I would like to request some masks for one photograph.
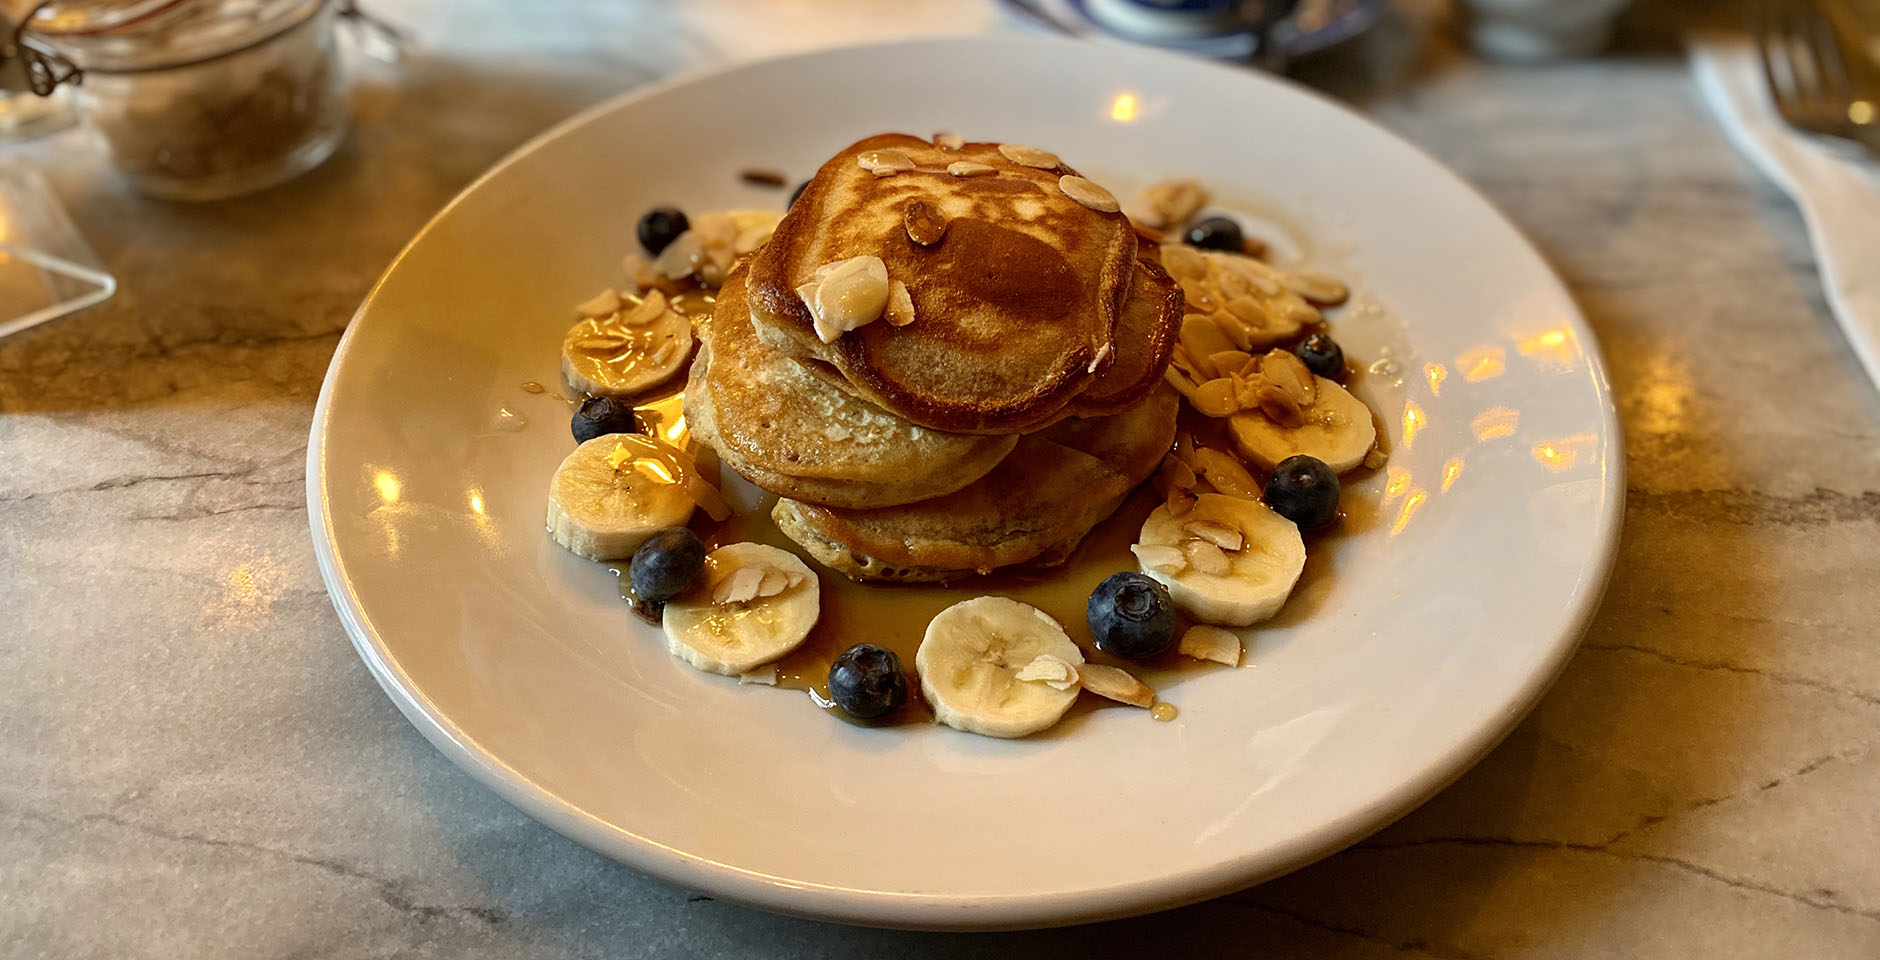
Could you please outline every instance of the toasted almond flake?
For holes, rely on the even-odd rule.
[[[1065,175],[1059,178],[1059,190],[1081,205],[1102,213],[1119,213],[1120,207],[1114,195],[1106,189],[1084,178],[1071,175]]]
[[[948,220],[939,209],[923,200],[913,198],[903,207],[903,223],[907,234],[912,241],[923,246],[931,246],[940,242],[948,229]]]
[[[1133,544],[1130,549],[1145,570],[1154,570],[1171,574],[1178,573],[1188,565],[1179,548],[1170,545],[1152,544]]]
[[[1179,641],[1178,652],[1182,655],[1196,659],[1217,662],[1230,667],[1238,667],[1243,654],[1243,645],[1239,636],[1228,630],[1212,625],[1198,624],[1185,631]]]
[[[957,161],[949,164],[946,169],[949,174],[958,177],[972,177],[996,174],[997,168],[987,164],[970,161]]]
[[[756,566],[738,568],[718,584],[714,590],[712,600],[714,604],[727,604],[747,602],[756,598],[765,573],[765,568]]]
[[[798,287],[797,292],[811,312],[816,335],[825,343],[832,342],[843,334],[880,318],[887,308],[891,289],[885,265],[877,256],[859,256],[826,264],[816,270],[811,283]]]
[[[1242,376],[1237,374],[1230,378],[1234,385],[1234,400],[1239,409],[1251,409],[1259,405],[1259,389],[1267,385],[1257,372],[1251,376]]]
[[[999,144],[998,151],[1007,159],[1020,165],[1044,169],[1052,169],[1060,166],[1060,160],[1055,154],[1038,148],[1016,144]]]
[[[1195,410],[1205,416],[1216,418],[1224,418],[1233,415],[1242,409],[1234,394],[1234,384],[1229,378],[1215,378],[1199,385],[1191,399],[1191,404]]]
[[[661,318],[670,308],[669,302],[664,294],[657,290],[650,290],[640,302],[624,312],[619,319],[626,326],[644,326]]]
[[[1281,285],[1309,301],[1322,306],[1337,306],[1349,298],[1349,289],[1342,283],[1324,274],[1308,270],[1279,273],[1278,279]]]
[[[1047,653],[1038,656],[1024,667],[1016,674],[1016,678],[1022,681],[1042,682],[1056,690],[1068,690],[1079,685],[1079,670],[1069,662],[1055,655]]]
[[[1152,226],[1165,229],[1180,226],[1190,220],[1209,199],[1209,192],[1198,182],[1191,179],[1176,179],[1153,184],[1143,189],[1143,198],[1148,209],[1146,219]]]
[[[1085,663],[1079,671],[1083,688],[1103,697],[1126,704],[1147,709],[1153,706],[1155,699],[1155,692],[1125,670],[1101,664]]]
[[[892,326],[903,327],[913,322],[915,318],[914,307],[909,290],[901,280],[894,280],[890,282],[888,303],[885,312],[885,318]]]
[[[1178,431],[1173,451],[1175,457],[1193,467],[1196,447],[1191,433],[1185,429]]]
[[[692,472],[686,477],[685,484],[687,496],[715,522],[721,522],[730,516],[731,510],[717,487]]]
[[[793,587],[797,586],[808,581],[809,578],[802,572],[792,570],[790,571],[784,571],[788,586]]]
[[[956,151],[962,148],[965,143],[964,137],[956,134],[943,132],[934,134],[933,142],[943,149]]]
[[[1374,448],[1366,454],[1363,463],[1364,467],[1374,470],[1385,466],[1388,461],[1388,455],[1380,449]]]
[[[1183,530],[1186,534],[1214,544],[1226,552],[1235,552],[1240,550],[1244,543],[1243,535],[1232,527],[1217,521],[1198,519],[1184,524]]]
[[[1162,231],[1148,226],[1131,217],[1131,227],[1140,240],[1150,244],[1159,245],[1166,242],[1166,236]]]
[[[1253,284],[1250,278],[1243,272],[1234,270],[1221,270],[1217,276],[1218,289],[1223,297],[1230,300],[1237,297],[1246,296],[1253,292]]]
[[[1198,539],[1184,542],[1181,549],[1185,558],[1191,566],[1201,573],[1213,575],[1226,575],[1231,568],[1225,553],[1221,548],[1212,543]]]
[[[1260,372],[1263,378],[1286,393],[1296,405],[1302,408],[1309,407],[1315,402],[1317,395],[1316,377],[1295,354],[1282,349],[1274,348],[1261,357]]]
[[[1178,518],[1185,516],[1192,511],[1197,502],[1196,491],[1182,488],[1170,488],[1164,501],[1171,517]]]
[[[1192,403],[1195,392],[1198,388],[1194,381],[1175,366],[1172,365],[1164,370],[1164,379],[1178,390],[1180,394]]]
[[[1227,299],[1222,306],[1223,310],[1237,319],[1257,329],[1263,329],[1271,324],[1266,310],[1257,299],[1248,294]]]
[[[893,149],[863,151],[858,157],[858,165],[880,178],[897,173],[915,169],[916,165],[904,151]]]
[[[703,256],[703,246],[701,238],[693,231],[688,230],[672,241],[653,262],[652,269],[661,276],[670,279],[681,279],[695,274]]]
[[[789,584],[788,578],[783,571],[773,568],[765,568],[757,591],[757,597],[769,597],[778,595],[788,588]]]
[[[734,238],[732,249],[735,255],[740,256],[750,253],[768,241],[774,233],[775,225],[755,225],[744,229]]]
[[[1196,249],[1180,244],[1171,244],[1160,247],[1159,256],[1163,265],[1173,277],[1179,281],[1194,281],[1206,276],[1208,269],[1206,258]]]
[[[1233,351],[1235,346],[1212,319],[1200,314],[1190,314],[1183,319],[1179,339],[1182,346],[1194,361],[1198,371],[1210,379],[1220,376],[1221,372],[1208,363],[1207,358],[1219,353]]]
[[[622,308],[622,300],[618,292],[612,288],[608,288],[575,306],[575,311],[578,317],[585,319],[594,319],[611,316]]]
[[[1269,383],[1260,386],[1255,395],[1256,407],[1271,421],[1283,427],[1294,428],[1303,426],[1307,421],[1304,409],[1285,391]]]
[[[1198,477],[1190,465],[1177,457],[1171,455],[1164,458],[1158,470],[1159,480],[1165,489],[1174,489],[1191,490],[1197,485]]]
[[[772,666],[740,674],[738,678],[739,685],[755,684],[775,686],[778,682],[778,672],[776,667]]]
[[[1260,499],[1261,487],[1246,468],[1231,455],[1213,448],[1199,448],[1195,454],[1195,465],[1198,474],[1209,482],[1219,492],[1244,499]]]
[[[1311,326],[1323,322],[1323,315],[1314,307],[1305,301],[1294,296],[1287,296],[1273,302],[1284,320],[1296,326]]]
[[[1224,375],[1236,373],[1243,369],[1252,356],[1244,350],[1233,350],[1219,352],[1209,357],[1207,362]]]

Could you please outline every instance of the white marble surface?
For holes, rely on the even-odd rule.
[[[1827,319],[1797,217],[1729,151],[1695,103],[1670,31],[1683,4],[1647,4],[1628,19],[1620,53],[1604,61],[1525,69],[1482,67],[1437,46],[1415,56],[1376,51],[1361,82],[1306,67],[1476,182],[1538,240],[1579,295],[1607,349],[1628,435],[1631,486],[1622,553],[1607,602],[1564,678],[1505,745],[1433,802],[1358,847],[1261,888],[1164,915],[1070,930],[970,938],[828,927],[702,899],[617,868],[517,814],[442,760],[379,693],[345,640],[313,568],[303,506],[303,451],[312,401],[340,330],[373,278],[427,216],[502,152],[583,104],[682,68],[814,43],[994,27],[989,9],[967,2],[844,2],[543,4],[379,2],[375,6],[422,29],[426,47],[398,73],[373,67],[355,97],[356,132],[334,162],[286,188],[217,206],[177,207],[138,199],[82,156],[76,136],[32,148],[124,289],[106,306],[0,342],[0,813],[0,955],[8,958],[838,956],[1193,954],[1386,958],[1880,956],[1880,601],[1880,402]]]

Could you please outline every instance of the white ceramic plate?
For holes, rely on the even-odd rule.
[[[1118,916],[1206,898],[1286,872],[1363,837],[1447,784],[1509,731],[1557,673],[1599,600],[1613,553],[1623,490],[1620,436],[1595,344],[1572,302],[1534,249],[1476,193],[1421,153],[1339,106],[1277,81],[1153,52],[1012,37],[857,48],[751,65],[619,98],[549,131],[474,184],[416,237],[369,296],[336,353],[315,414],[309,456],[309,508],[319,562],[343,622],[368,665],[410,720],[448,756],[515,805],[566,835],[649,874],[720,897],[784,912],[870,924],[950,929],[1034,926]],[[1396,447],[1391,469],[1347,495],[1381,504],[1371,529],[1332,540],[1330,564],[1253,643],[1245,669],[1193,671],[1162,693],[1182,710],[1170,725],[1125,708],[1095,710],[1036,739],[1006,743],[927,726],[869,730],[838,722],[791,693],[692,672],[622,606],[610,571],[567,554],[544,536],[544,489],[570,442],[563,403],[520,391],[522,381],[551,381],[571,305],[616,280],[638,214],[652,204],[781,206],[784,194],[740,183],[738,171],[757,165],[803,176],[852,139],[880,130],[949,131],[1047,146],[1121,194],[1143,179],[1185,173],[1221,187],[1227,207],[1263,206],[1364,293],[1335,323],[1349,355],[1376,360],[1387,347],[1404,380],[1368,379]],[[527,418],[519,431],[498,424],[502,408]]]

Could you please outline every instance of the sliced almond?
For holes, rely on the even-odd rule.
[[[1183,319],[1179,338],[1181,344],[1195,364],[1197,370],[1209,379],[1221,376],[1221,372],[1204,359],[1219,353],[1233,351],[1235,347],[1231,341],[1210,318],[1200,314],[1190,314]]]
[[[1158,486],[1165,490],[1172,489],[1191,490],[1197,485],[1198,477],[1188,464],[1173,456],[1167,456],[1158,469]]]
[[[914,307],[909,290],[901,280],[890,281],[888,303],[885,310],[885,318],[892,326],[903,327],[913,322],[915,318]]]
[[[1244,537],[1237,529],[1217,521],[1196,519],[1184,524],[1183,531],[1189,535],[1214,544],[1229,553],[1239,551],[1244,544]]]
[[[943,149],[956,151],[962,148],[965,142],[963,137],[956,134],[943,132],[934,134],[933,142]]]
[[[1309,407],[1315,402],[1317,394],[1316,378],[1298,357],[1289,351],[1274,348],[1261,357],[1260,372],[1263,378],[1286,393],[1299,408]]]
[[[1134,544],[1129,548],[1144,568],[1172,574],[1177,573],[1186,568],[1187,562],[1178,546],[1165,545]]]
[[[1078,686],[1080,681],[1078,668],[1066,660],[1052,654],[1047,653],[1040,655],[1018,671],[1016,678],[1022,681],[1042,682],[1055,689],[1062,691]]]
[[[1260,387],[1267,385],[1264,379],[1260,377],[1257,371],[1250,376],[1237,373],[1230,378],[1234,387],[1233,395],[1235,402],[1240,409],[1251,409],[1259,405],[1258,392]]]
[[[1233,382],[1227,378],[1215,378],[1199,385],[1190,401],[1195,410],[1205,416],[1216,418],[1229,417],[1243,409],[1236,398]]]
[[[649,324],[662,317],[669,310],[669,302],[664,294],[657,290],[650,290],[640,302],[624,312],[619,319],[623,324],[629,326],[643,326]]]
[[[858,165],[880,178],[897,173],[915,169],[916,165],[904,151],[893,149],[865,151],[858,155]]]
[[[1118,668],[1100,664],[1085,663],[1079,671],[1083,688],[1103,697],[1126,704],[1147,709],[1155,704],[1155,692],[1127,671]]]
[[[1194,395],[1198,387],[1196,383],[1176,366],[1172,365],[1164,371],[1164,379],[1178,390],[1180,394],[1192,403]]]
[[[1148,219],[1152,226],[1165,229],[1180,226],[1192,218],[1209,199],[1209,192],[1199,182],[1191,179],[1176,179],[1153,184],[1144,189],[1143,196],[1150,213]]]
[[[1185,631],[1179,641],[1178,651],[1181,655],[1196,659],[1217,662],[1230,667],[1238,667],[1243,654],[1243,645],[1239,636],[1228,630],[1212,625],[1198,624]]]
[[[1269,383],[1260,386],[1255,394],[1256,406],[1269,420],[1283,427],[1294,428],[1302,426],[1306,423],[1305,411],[1287,392]]]
[[[1173,455],[1193,467],[1196,448],[1192,434],[1183,428],[1177,432]]]
[[[717,487],[696,474],[696,469],[691,469],[685,481],[686,495],[715,522],[722,522],[730,516],[731,510]]]
[[[1260,302],[1251,295],[1243,295],[1226,300],[1222,305],[1222,309],[1236,319],[1255,329],[1264,329],[1272,324],[1267,312]]]
[[[652,266],[653,270],[661,276],[670,279],[681,279],[695,274],[703,256],[703,243],[695,232],[688,230],[673,240],[654,260]]]
[[[738,675],[738,681],[740,685],[754,684],[776,686],[779,678],[777,667],[769,666]]]
[[[1207,262],[1204,256],[1194,248],[1179,244],[1172,244],[1161,247],[1159,251],[1160,260],[1171,276],[1178,280],[1195,280],[1207,276]]]
[[[1278,279],[1281,285],[1309,301],[1322,306],[1334,306],[1344,303],[1349,297],[1349,288],[1335,279],[1317,271],[1303,270],[1279,273]]]
[[[1103,213],[1118,213],[1121,207],[1114,195],[1106,189],[1084,178],[1072,175],[1066,175],[1059,178],[1059,190],[1068,197],[1085,207]]]
[[[752,566],[738,568],[716,586],[712,599],[713,604],[722,604],[744,603],[756,598],[766,571],[763,567]]]
[[[1225,575],[1230,569],[1229,561],[1220,547],[1212,543],[1198,539],[1185,542],[1180,548],[1189,565],[1201,573],[1213,575]]]
[[[622,300],[618,292],[612,288],[608,288],[575,306],[575,311],[578,317],[585,319],[596,319],[610,316],[619,311],[622,305]]]
[[[963,178],[997,174],[997,168],[983,163],[968,161],[957,161],[949,164],[946,169],[949,174]]]
[[[1016,144],[999,144],[998,151],[1011,162],[1025,166],[1043,169],[1054,169],[1062,163],[1056,154],[1038,148]]]
[[[1363,463],[1365,468],[1374,470],[1385,466],[1388,461],[1388,455],[1380,449],[1374,448],[1366,454]]]
[[[903,210],[904,229],[912,241],[923,246],[931,246],[941,241],[947,231],[948,221],[937,208],[923,200],[916,199],[908,201]]]
[[[1091,362],[1087,365],[1086,372],[1094,374],[1108,365],[1114,351],[1112,343],[1103,343],[1093,356]]]
[[[757,597],[769,597],[778,595],[790,586],[789,579],[784,571],[772,568],[765,568],[757,590]]]
[[[886,310],[891,291],[885,265],[877,256],[860,256],[825,264],[814,273],[813,283],[799,287],[797,291],[811,311],[816,334],[824,343],[832,342],[843,334],[880,318]]]
[[[1221,351],[1208,357],[1208,363],[1224,375],[1236,373],[1242,370],[1251,358],[1250,354],[1243,350]]]
[[[1197,501],[1196,491],[1182,488],[1171,488],[1167,493],[1165,505],[1169,511],[1171,517],[1179,518],[1186,515],[1192,511]]]
[[[1195,465],[1197,473],[1221,493],[1245,499],[1260,499],[1261,487],[1244,465],[1230,454],[1211,448],[1198,448],[1195,453]]]

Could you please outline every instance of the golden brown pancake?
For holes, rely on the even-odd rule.
[[[1009,433],[1039,426],[1066,413],[1073,401],[1114,359],[1113,337],[1135,274],[1136,236],[1121,213],[1099,213],[1068,198],[1056,185],[1069,166],[1046,170],[1014,163],[990,143],[972,143],[951,151],[911,136],[886,133],[857,142],[825,163],[750,266],[750,300],[759,335],[788,356],[824,361],[864,398],[908,420],[938,430],[961,433]],[[823,344],[797,291],[822,264],[860,255],[878,256],[911,293],[916,319],[903,328],[876,321]],[[910,240],[902,216],[912,200],[929,203],[949,221],[943,239],[929,247]],[[879,178],[858,164],[861,153],[899,149],[919,167]],[[994,175],[956,177],[945,168],[961,160],[992,166]]]
[[[722,461],[754,484],[780,495],[823,505],[854,508],[886,507],[944,495],[970,484],[992,470],[1017,444],[1016,436],[974,436],[942,433],[911,424],[836,388],[766,345],[753,331],[745,295],[746,267],[736,266],[720,290],[712,319],[699,328],[704,345],[688,382],[685,405],[687,419],[697,437],[718,452]]]
[[[1010,456],[978,482],[940,498],[880,510],[841,510],[781,499],[771,514],[781,530],[822,564],[859,580],[948,581],[1010,565],[1061,563],[1089,531],[1121,504],[1131,490],[1154,471],[1173,442],[1178,396],[1164,385],[1130,411],[1108,418],[1063,421],[1046,432],[1024,436]]]
[[[1182,288],[1153,260],[1145,258],[1138,261],[1134,281],[1116,330],[1114,363],[1099,374],[1089,388],[1072,402],[1072,412],[1079,417],[1108,416],[1134,407],[1163,380],[1178,334],[1185,303]]]

